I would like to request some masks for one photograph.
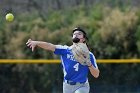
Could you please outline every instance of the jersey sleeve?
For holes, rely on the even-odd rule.
[[[69,46],[57,45],[56,46],[54,53],[54,54],[58,55],[62,55],[67,53],[68,47]]]
[[[96,59],[94,55],[92,55],[94,54],[90,52],[90,58],[91,62],[95,68],[98,68],[96,61]]]

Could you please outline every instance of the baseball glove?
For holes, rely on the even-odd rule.
[[[90,57],[89,50],[86,44],[82,43],[74,43],[72,47],[72,52],[76,61],[77,61],[83,65],[85,65],[90,66],[91,64]]]

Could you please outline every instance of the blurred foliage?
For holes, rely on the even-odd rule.
[[[79,26],[86,30],[89,38],[88,44],[90,48],[91,52],[95,54],[96,58],[108,59],[115,58],[113,59],[130,58],[139,58],[140,56],[140,11],[138,7],[130,8],[129,6],[121,7],[109,7],[104,4],[101,4],[86,8],[83,5],[76,7],[54,11],[50,10],[47,14],[47,16],[43,16],[39,14],[41,12],[24,13],[16,15],[14,22],[11,23],[7,22],[1,18],[2,24],[0,26],[0,58],[3,59],[56,59],[60,58],[49,51],[44,51],[43,49],[37,48],[33,53],[25,44],[30,37],[34,40],[38,40],[50,42],[54,44],[71,45],[72,43],[71,39],[72,31],[75,27]],[[47,64],[36,64],[32,65],[14,64],[10,65],[6,64],[4,65],[0,65],[0,89],[1,93],[46,93],[50,93],[54,90],[57,90],[55,86],[59,86],[59,88],[62,88],[62,81],[63,77],[62,72],[60,69],[61,65]],[[99,68],[101,72],[101,74],[97,82],[90,76],[89,78],[90,82],[95,82],[96,85],[102,84],[104,85],[108,84],[109,85],[113,84],[116,85],[121,85],[125,84],[130,85],[136,85],[140,84],[139,77],[140,69],[138,68],[138,64],[117,64],[119,65],[113,64],[99,64]],[[115,2],[111,4],[117,6],[120,2]],[[108,2],[113,2],[112,0],[108,0]]]
[[[125,11],[123,12],[117,8],[112,10],[108,9],[107,8],[105,15],[106,15],[101,22],[99,22],[100,27],[97,31],[97,34],[93,34],[93,41],[95,44],[95,49],[99,54],[100,55],[104,54],[103,55],[102,57],[107,58],[138,58],[139,52],[138,54],[138,49],[136,43],[136,38],[135,33],[137,32],[136,29],[138,21],[138,17],[135,12],[134,10]],[[97,36],[100,37],[100,40],[95,40],[98,39],[95,35],[99,35]],[[101,49],[100,51],[99,49],[99,44]]]

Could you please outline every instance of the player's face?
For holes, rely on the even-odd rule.
[[[80,39],[80,41],[78,42],[83,43],[85,40],[83,33],[80,31],[75,31],[73,34],[73,38],[75,38],[75,37]]]

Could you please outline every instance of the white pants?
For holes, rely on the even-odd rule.
[[[63,83],[63,93],[89,93],[89,88],[90,90],[89,83],[87,81],[85,84],[81,84],[71,85],[64,82]]]

